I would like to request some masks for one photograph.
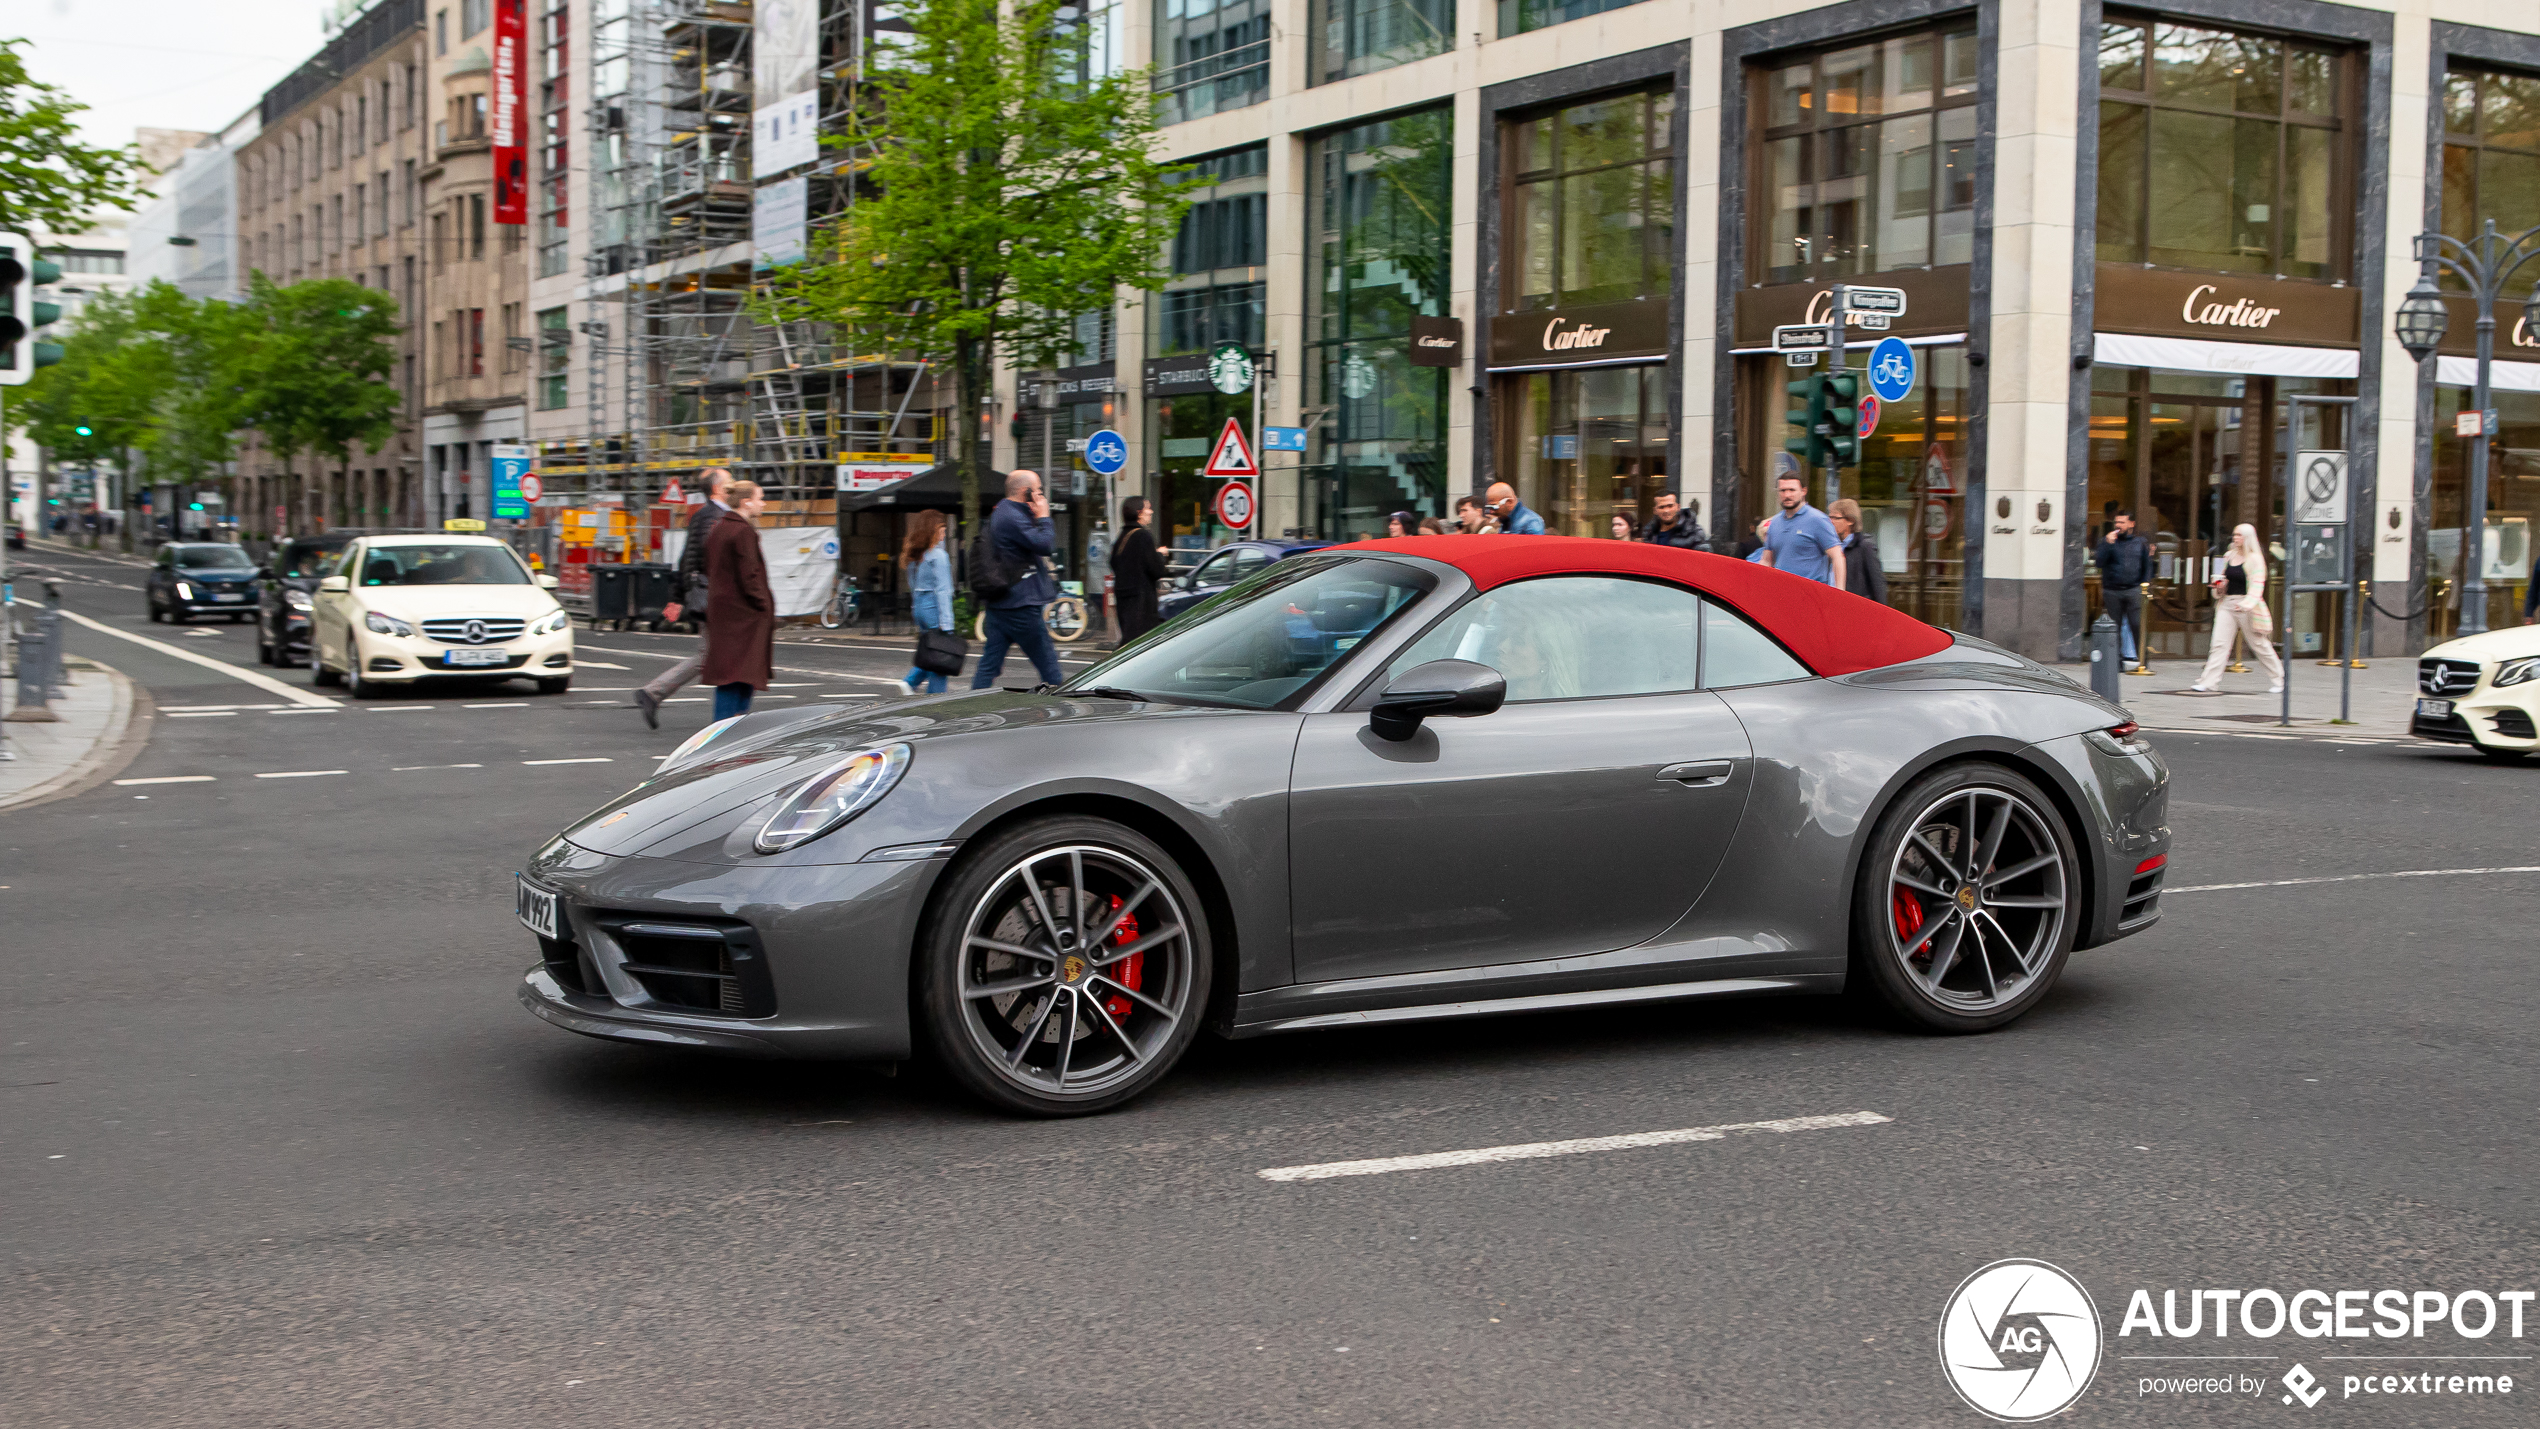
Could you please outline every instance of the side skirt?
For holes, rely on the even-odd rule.
[[[1240,998],[1229,1037],[1242,1038],[1274,1033],[1468,1017],[1733,996],[1841,992],[1845,978],[1839,973],[1754,977],[1727,977],[1663,984],[1412,1004],[1390,1007],[1296,1015],[1284,1011],[1305,988],[1279,989]]]

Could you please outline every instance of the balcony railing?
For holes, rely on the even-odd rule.
[[[1264,39],[1206,55],[1156,73],[1151,86],[1159,97],[1157,118],[1162,123],[1172,123],[1261,102],[1267,95],[1271,41]]]

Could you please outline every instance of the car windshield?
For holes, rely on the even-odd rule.
[[[323,578],[343,551],[343,544],[325,544],[310,542],[293,542],[286,547],[276,564],[278,575],[288,578]]]
[[[242,548],[223,545],[197,545],[180,547],[176,551],[176,564],[183,569],[220,569],[237,568],[252,569],[253,565]]]
[[[354,583],[360,586],[489,585],[530,585],[531,577],[509,550],[500,546],[468,544],[401,544],[370,547],[364,554]]]
[[[1434,585],[1430,575],[1396,562],[1353,556],[1309,556],[1284,560],[1178,616],[1138,642],[1067,684],[1066,692],[1119,691],[1167,702],[1268,710],[1302,693],[1320,674]]]

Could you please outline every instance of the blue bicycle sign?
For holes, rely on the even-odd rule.
[[[1098,475],[1108,477],[1116,474],[1127,464],[1128,450],[1122,437],[1113,429],[1099,429],[1086,438],[1083,453],[1086,466]]]
[[[1910,395],[1917,377],[1917,362],[1912,348],[1903,339],[1888,337],[1879,341],[1872,350],[1868,371],[1872,391],[1884,403],[1900,402]]]

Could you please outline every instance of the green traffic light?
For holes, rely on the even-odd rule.
[[[73,430],[76,435],[84,438],[94,435],[92,428],[84,424],[75,426]]]

